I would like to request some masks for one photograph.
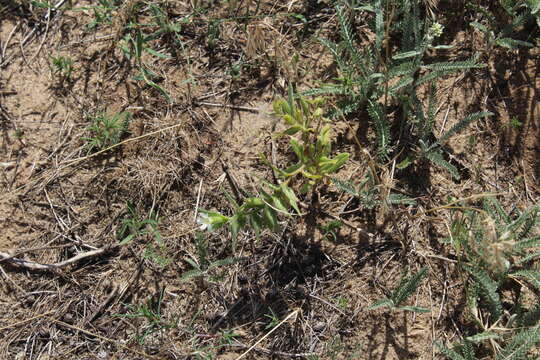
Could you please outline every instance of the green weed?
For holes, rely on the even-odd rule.
[[[203,229],[213,230],[228,224],[234,240],[242,228],[249,225],[253,228],[258,236],[262,230],[267,229],[275,231],[278,227],[278,214],[292,216],[292,210],[297,214],[301,214],[297,195],[290,185],[294,181],[299,182],[299,193],[306,193],[313,190],[319,185],[340,169],[349,157],[349,153],[342,153],[331,158],[331,133],[332,127],[324,116],[322,107],[323,99],[307,100],[300,98],[296,99],[290,87],[288,100],[279,100],[274,103],[274,112],[284,121],[288,128],[276,136],[281,137],[288,137],[290,148],[297,158],[296,163],[284,169],[275,166],[263,156],[263,162],[273,170],[279,179],[277,184],[273,184],[261,179],[261,185],[258,189],[258,195],[245,198],[241,204],[229,197],[234,209],[234,215],[229,217],[216,212],[202,211],[199,220]]]
[[[484,67],[474,59],[456,62],[425,63],[428,51],[450,48],[445,45],[436,45],[436,39],[442,35],[444,29],[439,23],[422,20],[419,1],[391,1],[373,0],[351,9],[347,6],[337,5],[336,11],[340,26],[340,42],[335,42],[325,39],[320,40],[334,58],[339,74],[334,83],[321,86],[306,92],[310,95],[338,96],[337,108],[329,115],[334,117],[368,112],[370,124],[377,135],[377,149],[380,159],[385,161],[390,159],[391,154],[398,151],[407,154],[407,147],[398,148],[401,144],[411,144],[419,148],[419,156],[447,169],[454,177],[459,178],[457,170],[444,159],[441,146],[447,139],[475,120],[489,115],[489,113],[477,113],[469,116],[435,142],[429,140],[434,138],[435,101],[435,81],[445,75]],[[376,37],[374,43],[370,45],[359,44],[350,21],[361,12],[371,15],[371,29]],[[431,85],[431,94],[428,109],[424,108],[417,92],[424,84]],[[400,34],[399,48],[395,51],[390,43],[389,33]],[[392,128],[399,128],[401,142],[394,138]]]
[[[71,76],[74,70],[73,65],[74,61],[70,57],[58,56],[56,57],[51,57],[51,61],[53,68],[53,73],[58,77],[58,81],[61,85],[66,81],[71,81]]]
[[[91,135],[87,138],[83,138],[87,143],[87,147],[90,152],[101,150],[119,143],[122,137],[127,130],[127,126],[131,118],[131,113],[125,112],[118,113],[111,116],[107,115],[103,112],[90,116],[91,125],[87,128]]]
[[[157,332],[161,332],[176,327],[176,323],[163,320],[162,306],[164,293],[164,289],[162,289],[157,300],[151,299],[145,304],[136,306],[128,305],[129,313],[115,316],[133,319],[141,318],[146,320],[146,324],[141,327],[137,327],[137,333],[135,337],[138,342],[142,345],[147,337]]]
[[[402,304],[417,290],[422,280],[427,274],[427,268],[423,268],[418,272],[409,278],[405,277],[402,278],[397,288],[392,293],[390,297],[379,300],[374,303],[367,308],[368,310],[372,310],[383,307],[387,307],[394,311],[396,310],[400,310],[416,312],[429,312],[430,310],[425,308],[414,306],[407,306]]]
[[[452,349],[441,347],[441,352],[451,359],[474,359],[474,347],[489,346],[495,359],[526,359],[527,352],[540,342],[540,309],[538,305],[540,290],[540,271],[533,262],[540,257],[540,237],[537,226],[540,222],[539,209],[534,207],[512,214],[506,213],[499,202],[493,198],[489,198],[484,201],[484,208],[456,211],[451,230],[451,242],[458,257],[461,269],[469,275],[466,286],[468,311],[476,327],[476,333],[467,337],[456,347]],[[536,301],[528,307],[524,299],[525,287],[535,296]],[[504,304],[507,298],[503,291],[510,288],[514,294],[510,305]]]

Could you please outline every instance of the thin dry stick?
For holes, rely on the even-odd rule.
[[[127,139],[121,142],[112,145],[108,147],[90,155],[78,158],[67,162],[61,169],[63,169],[80,162],[90,159],[115,148],[130,142],[136,141],[162,132],[173,129],[182,125],[184,123],[179,123],[174,125],[164,128],[136,137]]]
[[[0,262],[5,261],[10,264],[21,267],[31,270],[48,270],[57,269],[77,262],[82,260],[100,255],[106,253],[116,246],[111,247],[99,249],[82,253],[64,261],[52,264],[43,264],[14,257],[7,253],[0,252]]]
[[[197,101],[194,101],[194,104],[197,105],[201,106],[201,105],[205,106],[218,107],[229,108],[234,110],[238,110],[251,112],[258,113],[260,112],[259,109],[248,107],[240,106],[225,104],[213,103]]]
[[[452,205],[454,205],[464,201],[477,199],[486,197],[490,197],[502,195],[505,195],[506,193],[501,192],[499,193],[490,193],[478,194],[463,198],[453,201],[445,205],[439,206],[434,208],[428,209],[422,212],[416,214],[412,216],[412,218],[416,218],[424,215],[431,212],[442,210],[442,209],[455,208],[457,208]],[[481,211],[478,209],[474,209],[479,211]]]
[[[42,317],[47,316],[53,313],[54,311],[52,310],[45,313],[37,315],[28,319],[23,320],[16,323],[5,326],[0,328],[0,332],[7,329],[16,327],[23,324],[30,322],[34,322],[33,321]]]
[[[197,219],[198,212],[200,201],[201,192],[203,183],[203,179],[201,179],[200,182],[198,189],[198,193],[197,196],[195,209],[194,216],[194,221],[198,220]]]
[[[8,36],[8,37],[3,47],[1,57],[2,55],[2,61],[5,57],[7,48],[10,42],[10,41],[16,30],[19,27],[20,23],[19,21],[14,27]]]
[[[297,314],[300,310],[301,309],[297,309],[291,313],[277,325],[272,329],[265,335],[262,337],[255,343],[237,358],[236,359],[236,360],[240,360],[244,357],[260,343],[266,338],[270,335],[276,330],[284,323]]]
[[[49,317],[49,320],[61,326],[77,331],[79,331],[89,336],[97,338],[114,344],[122,348],[145,358],[146,359],[158,359],[155,357],[140,351],[136,350],[121,343],[116,340],[105,337],[91,332],[83,329],[76,326],[71,325],[62,321]]]

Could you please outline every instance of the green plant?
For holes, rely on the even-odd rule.
[[[144,304],[136,306],[127,305],[129,313],[115,316],[120,317],[134,319],[141,318],[146,319],[147,323],[141,329],[137,326],[137,333],[135,337],[140,344],[144,344],[146,337],[154,333],[163,331],[178,326],[173,322],[168,322],[163,319],[162,307],[164,292],[162,288],[156,301],[153,297]]]
[[[467,336],[457,350],[444,348],[443,353],[452,359],[468,359],[471,347],[469,343],[479,346],[488,342],[496,359],[525,359],[527,351],[540,342],[540,309],[538,305],[540,290],[540,270],[534,264],[534,260],[540,257],[540,237],[537,226],[540,222],[539,209],[534,207],[512,214],[506,213],[499,202],[493,198],[487,198],[481,209],[456,210],[452,224],[450,241],[458,257],[460,268],[469,275],[466,283],[467,307],[476,330],[475,335]],[[536,298],[532,306],[528,306],[524,295],[528,292]],[[511,289],[511,294],[505,293],[503,289]]]
[[[321,360],[325,359],[336,360],[340,359],[347,360],[352,360],[359,359],[363,349],[363,344],[356,345],[351,349],[347,352],[347,346],[343,342],[339,335],[335,335],[327,342],[324,354],[320,357],[316,355],[311,355],[306,358],[309,360]]]
[[[94,29],[98,28],[102,26],[111,25],[113,16],[113,11],[117,9],[118,1],[114,0],[98,0],[97,5],[93,6],[87,6],[74,9],[72,10],[82,11],[86,11],[91,10],[93,14],[93,18],[91,22],[86,26],[90,29]]]
[[[192,267],[192,269],[184,273],[181,278],[181,281],[188,281],[194,278],[205,278],[212,282],[217,282],[222,280],[224,274],[216,273],[215,271],[223,267],[235,264],[244,260],[243,258],[231,257],[211,262],[208,258],[208,243],[203,233],[199,232],[196,235],[197,259],[192,259],[186,258],[186,260]]]
[[[442,62],[425,64],[428,51],[450,48],[445,45],[435,45],[435,41],[443,32],[442,25],[421,19],[419,1],[393,1],[371,0],[353,9],[338,4],[336,11],[339,22],[341,41],[337,42],[321,39],[323,44],[333,56],[338,70],[338,76],[333,84],[326,84],[305,93],[311,95],[338,96],[337,107],[329,116],[344,116],[366,112],[377,137],[377,150],[381,159],[388,160],[393,152],[403,153],[410,145],[422,147],[420,156],[446,168],[451,169],[436,145],[442,141],[427,145],[430,139],[434,137],[435,99],[435,81],[445,75],[483,67],[474,59],[456,62]],[[376,40],[370,45],[359,44],[350,21],[359,11],[372,14],[370,24]],[[427,114],[424,110],[417,92],[424,84],[431,84],[432,103]],[[391,43],[390,33],[402,35],[398,44]],[[400,136],[397,140],[391,131],[398,128]],[[480,114],[472,114],[470,120],[481,118]],[[452,171],[453,176],[457,176],[457,171]]]
[[[131,203],[127,203],[126,207],[127,211],[126,217],[122,221],[122,225],[118,231],[117,236],[120,241],[120,245],[124,245],[128,244],[138,237],[151,233],[154,234],[158,234],[156,228],[157,230],[158,220],[153,216],[151,216],[147,219],[142,219],[138,216],[137,212],[134,207]]]
[[[154,262],[157,266],[164,267],[170,264],[171,260],[167,254],[167,248],[164,243],[161,234],[158,230],[159,220],[155,214],[151,214],[148,218],[144,219],[140,217],[134,207],[131,203],[127,203],[126,208],[127,213],[122,221],[122,225],[117,232],[117,237],[120,241],[119,245],[126,245],[138,238],[147,235],[151,235],[153,242],[147,244],[144,252],[143,257]]]
[[[423,268],[410,278],[404,277],[402,278],[397,288],[392,293],[390,297],[379,300],[374,303],[367,308],[368,310],[372,310],[383,307],[388,307],[393,311],[398,310],[402,310],[416,312],[429,312],[430,310],[425,308],[414,306],[404,306],[403,304],[418,288],[422,280],[427,274],[427,268]]]
[[[340,190],[358,198],[364,207],[369,210],[373,209],[383,204],[386,206],[395,205],[416,205],[416,201],[406,195],[390,192],[378,178],[374,168],[371,168],[357,186],[352,181],[346,181],[336,178],[332,178],[333,184]]]
[[[142,60],[143,53],[147,53],[155,57],[162,59],[170,59],[171,57],[154,50],[150,47],[149,43],[155,39],[155,34],[145,36],[139,28],[136,28],[134,36],[128,33],[124,37],[122,41],[119,45],[125,56],[129,59],[134,59],[136,65],[139,71],[139,74],[133,78],[138,81],[142,81],[147,85],[155,89],[165,97],[168,102],[172,102],[172,99],[166,90],[155,82],[159,77],[150,67],[147,63]]]
[[[534,19],[538,27],[540,27],[540,0],[526,0],[524,4],[524,5],[528,10],[530,14]]]
[[[91,121],[91,125],[87,128],[90,133],[90,137],[83,138],[87,143],[87,147],[90,152],[103,149],[119,143],[127,128],[127,126],[131,118],[131,113],[127,112],[122,112],[109,116],[102,112],[89,117]]]
[[[59,83],[64,83],[67,79],[67,81],[71,80],[71,76],[74,70],[73,65],[73,61],[70,57],[59,56],[55,57],[51,57],[51,61],[53,66],[53,73],[59,77]]]
[[[278,214],[290,216],[292,210],[300,215],[299,200],[291,185],[293,181],[297,181],[301,193],[315,190],[317,186],[328,179],[330,175],[338,171],[349,158],[349,153],[341,153],[331,158],[331,133],[332,127],[324,116],[322,106],[324,102],[322,99],[306,100],[301,97],[296,99],[290,87],[288,100],[277,100],[274,104],[274,112],[284,121],[288,128],[276,137],[289,137],[289,145],[297,160],[295,164],[283,169],[276,167],[263,156],[263,161],[274,171],[278,178],[278,184],[273,184],[261,179],[261,186],[257,189],[258,195],[245,198],[241,204],[229,197],[234,209],[234,216],[227,217],[216,212],[202,211],[198,222],[202,224],[201,229],[213,230],[228,224],[234,239],[243,227],[250,225],[258,235],[263,229],[278,230]]]
[[[337,240],[337,235],[339,231],[343,224],[341,221],[337,220],[333,220],[324,225],[319,226],[319,228],[322,232],[325,239],[336,242],[335,241]]]
[[[481,6],[468,2],[468,6],[479,14],[480,18],[476,21],[471,22],[470,25],[482,32],[486,45],[486,52],[488,53],[492,50],[494,46],[498,46],[513,50],[522,46],[527,47],[534,47],[531,43],[512,38],[518,28],[526,23],[532,14],[517,11],[524,5],[519,1],[509,0],[501,2],[502,7],[511,18],[510,24],[503,24],[488,10]]]
[[[266,325],[265,329],[270,330],[268,329],[272,329],[280,323],[280,319],[279,318],[271,308],[270,307],[270,312],[269,314],[265,314],[264,316],[269,319],[269,323]]]

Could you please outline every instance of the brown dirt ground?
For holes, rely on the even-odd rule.
[[[223,269],[223,282],[180,280],[191,267],[186,259],[197,259],[195,207],[229,211],[222,189],[228,189],[221,163],[226,164],[240,186],[249,190],[256,176],[270,176],[257,157],[262,151],[279,163],[287,160],[279,140],[271,140],[276,120],[270,115],[272,99],[284,94],[287,76],[297,76],[305,89],[320,79],[332,78],[331,58],[324,56],[314,37],[329,34],[336,25],[334,17],[323,12],[312,35],[298,42],[292,35],[297,25],[281,17],[269,17],[249,25],[261,28],[263,43],[252,55],[264,61],[246,60],[250,64],[237,79],[229,74],[231,62],[246,50],[247,35],[238,22],[221,22],[219,45],[211,51],[206,44],[207,23],[202,15],[182,29],[189,60],[159,62],[154,69],[175,101],[169,106],[158,92],[131,79],[137,71],[128,66],[110,39],[95,40],[110,35],[111,27],[93,33],[83,28],[91,19],[90,13],[67,11],[51,23],[47,33],[20,47],[21,40],[31,31],[31,19],[12,15],[0,22],[0,38],[5,45],[11,30],[20,22],[6,49],[11,61],[0,68],[0,164],[0,250],[39,263],[57,263],[83,252],[118,243],[116,234],[126,216],[126,202],[130,202],[142,217],[157,211],[164,246],[152,248],[169,263],[164,266],[147,254],[153,235],[140,236],[133,244],[70,266],[43,272],[22,270],[0,262],[0,357],[7,359],[185,359],[214,354],[216,359],[234,359],[268,332],[268,315],[272,310],[279,319],[298,312],[248,354],[251,359],[306,357],[309,352],[325,359],[437,359],[433,341],[456,339],[455,323],[463,320],[463,286],[447,251],[431,238],[444,235],[449,218],[443,211],[429,219],[409,216],[407,207],[394,209],[398,224],[413,246],[407,253],[401,249],[401,238],[390,225],[377,227],[370,214],[351,215],[346,219],[357,226],[367,226],[377,234],[367,242],[346,226],[341,229],[336,243],[302,221],[287,223],[282,234],[240,239],[236,254],[249,260]],[[463,197],[486,192],[505,193],[507,202],[524,206],[535,202],[538,195],[540,123],[538,103],[538,48],[518,53],[485,54],[490,67],[465,77],[450,77],[441,82],[439,96],[442,106],[437,127],[446,130],[471,111],[490,110],[497,115],[475,125],[448,143],[453,158],[467,176],[460,182],[453,182],[447,172],[431,171],[428,191],[418,197],[421,211],[445,202],[449,196]],[[141,137],[102,155],[89,157],[83,139],[88,135],[86,114],[101,110],[111,113],[130,110],[134,115],[124,139]],[[420,314],[364,310],[368,305],[388,294],[406,268],[414,270],[427,265],[431,275],[413,298],[414,305],[430,308],[432,313]],[[343,135],[339,150],[356,154],[339,177],[357,179],[367,170],[366,160],[355,147],[347,126],[339,122],[337,132]],[[60,54],[75,59],[74,80],[62,85],[50,69],[50,57]],[[229,235],[221,232],[207,236],[212,261],[232,255]],[[293,74],[289,63],[273,64],[272,55],[280,51],[300,53],[300,74]],[[143,306],[154,307],[161,297],[161,318],[154,321],[130,315]],[[337,199],[334,211],[350,199],[332,189],[320,203],[325,204]],[[288,8],[279,2],[263,1],[263,11],[275,14]],[[171,13],[181,16],[190,12],[189,5],[179,2],[171,5]],[[229,12],[224,4],[204,16],[218,18]],[[474,40],[465,35],[455,37],[455,43],[464,48]],[[518,130],[502,126],[515,116],[523,124]],[[226,345],[225,333],[235,332],[237,343]],[[159,324],[163,329],[145,335],[143,344],[136,339]],[[291,1],[289,11],[302,10],[301,2]],[[279,49],[271,38],[278,36],[284,39]],[[331,219],[320,218],[319,225]]]

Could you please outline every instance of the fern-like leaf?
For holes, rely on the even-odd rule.
[[[531,270],[518,270],[520,271],[513,272],[510,276],[521,278],[525,280],[533,286],[538,290],[540,291],[540,273],[539,271]]]
[[[511,342],[497,355],[496,360],[519,360],[524,358],[528,351],[540,341],[540,327],[536,327],[531,329],[523,330],[513,337]]]
[[[427,274],[427,269],[428,268],[424,267],[414,275],[410,278],[403,278],[398,287],[392,294],[391,298],[393,302],[396,306],[400,305],[405,301],[416,291],[420,284],[422,280]]]
[[[529,327],[539,325],[540,321],[540,304],[537,304],[535,307],[528,311],[522,314],[520,321],[520,325],[525,327]]]
[[[478,113],[471,114],[466,117],[455,125],[441,136],[438,141],[438,144],[443,144],[452,136],[460,132],[472,123],[472,122],[485,117],[493,115],[493,113],[489,112],[476,112]]]
[[[338,189],[351,195],[355,196],[359,196],[359,192],[355,189],[354,184],[349,181],[344,181],[340,179],[336,178],[332,178],[331,180]]]
[[[492,317],[492,321],[494,322],[498,320],[502,314],[502,306],[498,292],[498,284],[487,275],[483,270],[470,266],[465,266],[465,269],[472,275],[476,282],[479,286],[481,294],[487,303],[489,309]]]
[[[431,150],[423,154],[427,159],[433,163],[445,169],[450,172],[455,179],[457,180],[461,179],[458,171],[456,167],[444,159],[442,153],[438,150]]]
[[[452,360],[474,360],[474,358],[472,359],[465,357],[456,350],[458,349],[450,349],[439,343],[436,343],[437,347],[439,348],[440,352],[448,358]]]
[[[383,157],[387,157],[389,151],[390,137],[390,126],[384,113],[382,107],[379,103],[375,102],[369,101],[367,111],[375,125],[378,141],[379,148],[379,152]]]

